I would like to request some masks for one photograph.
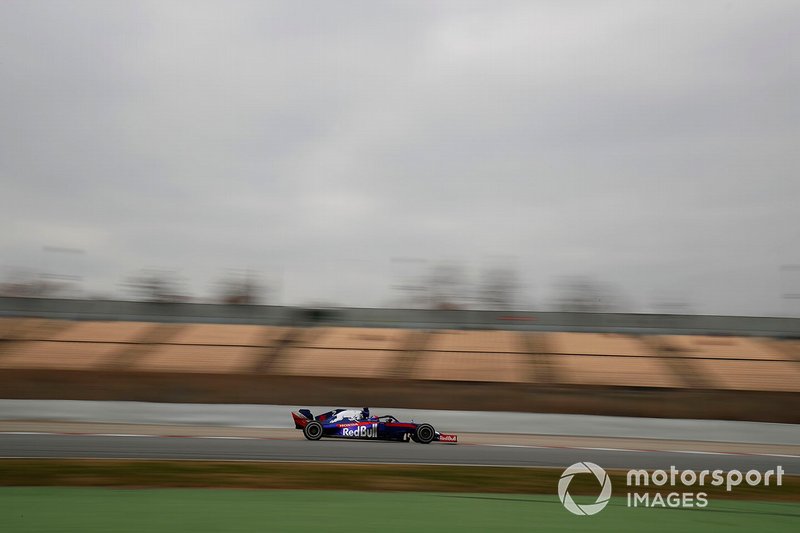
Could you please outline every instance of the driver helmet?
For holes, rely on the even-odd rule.
[[[362,419],[369,419],[370,416],[369,409],[370,408],[366,407],[362,409],[361,415]]]

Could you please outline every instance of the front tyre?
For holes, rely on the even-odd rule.
[[[429,424],[420,424],[416,429],[415,435],[416,441],[423,444],[427,444],[431,442],[435,439],[435,431],[433,427]]]
[[[315,421],[310,421],[303,429],[303,433],[306,439],[314,441],[318,440],[322,437],[323,433],[323,427],[319,422]]]

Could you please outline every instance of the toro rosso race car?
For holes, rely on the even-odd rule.
[[[302,430],[306,439],[315,441],[325,437],[329,437],[353,439],[366,439],[389,440],[405,442],[412,441],[425,444],[435,441],[450,443],[457,443],[457,435],[440,433],[434,430],[433,426],[427,423],[401,422],[392,415],[370,416],[368,407],[363,409],[336,409],[319,415],[315,417],[309,409],[301,409],[291,414],[296,428]]]

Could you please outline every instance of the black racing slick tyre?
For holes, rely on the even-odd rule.
[[[427,444],[433,441],[435,437],[435,431],[433,427],[429,424],[420,424],[416,429],[415,435],[416,437],[416,441],[423,444]]]
[[[323,433],[323,427],[319,422],[315,421],[310,421],[303,429],[303,433],[306,439],[311,440],[318,440],[322,437]]]

